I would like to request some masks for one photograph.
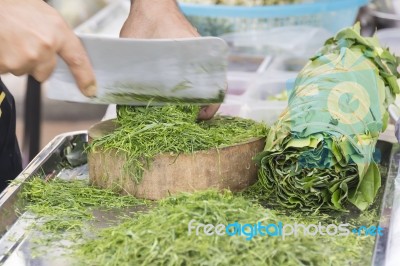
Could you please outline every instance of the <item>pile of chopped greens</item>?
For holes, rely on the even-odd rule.
[[[360,26],[356,26],[341,31],[334,37],[328,40],[323,48],[309,62],[298,75],[294,89],[289,96],[288,107],[270,130],[264,151],[256,159],[259,166],[259,180],[267,194],[275,196],[280,204],[288,208],[298,208],[304,210],[324,210],[328,209],[343,210],[346,204],[351,204],[364,211],[374,200],[381,184],[381,177],[374,154],[379,134],[386,129],[389,117],[387,108],[399,91],[397,80],[400,76],[397,70],[400,61],[386,49],[382,48],[375,37],[366,39],[360,35]]]
[[[67,181],[56,179],[47,182],[39,177],[35,177],[26,183],[21,194],[21,199],[26,202],[25,211],[29,211],[40,217],[41,223],[40,227],[41,231],[52,233],[67,232],[71,231],[80,232],[86,223],[94,220],[93,211],[100,210],[105,210],[118,209],[147,204],[145,200],[141,200],[130,196],[122,196],[109,190],[88,186],[87,182],[81,180]]]
[[[148,213],[139,216],[135,219],[128,220],[119,226],[103,230],[96,239],[90,240],[79,247],[78,254],[89,265],[240,265],[341,265],[367,265],[372,255],[373,237],[365,237],[350,235],[346,237],[318,236],[304,236],[300,234],[296,237],[283,238],[270,236],[257,236],[247,241],[245,236],[208,236],[200,231],[199,235],[188,233],[188,225],[191,220],[195,220],[197,224],[227,224],[236,222],[254,224],[261,220],[265,224],[282,222],[283,224],[296,222],[307,224],[323,222],[324,216],[296,217],[291,217],[263,208],[259,205],[229,192],[223,193],[209,191],[169,198],[160,202],[159,206]]]
[[[196,220],[195,224],[227,224],[237,222],[243,224],[247,223],[254,224],[260,221],[264,224],[281,222],[287,224],[302,223],[306,225],[321,223],[325,225],[340,222],[334,218],[321,214],[309,215],[293,212],[287,214],[282,210],[270,210],[260,206],[250,192],[247,196],[225,192],[209,191],[173,196],[149,206],[150,210],[119,218],[123,222],[103,229],[87,228],[91,225],[86,218],[89,212],[81,207],[102,208],[125,207],[144,203],[126,195],[120,199],[110,192],[93,188],[80,181],[72,181],[68,182],[57,180],[45,182],[37,178],[28,182],[22,194],[27,202],[27,209],[36,214],[39,220],[44,217],[48,220],[63,222],[63,227],[41,225],[37,227],[58,240],[62,229],[76,234],[75,239],[80,239],[69,246],[68,255],[75,259],[76,265],[151,265],[321,265],[367,265],[372,255],[374,237],[350,235],[345,237],[329,236],[306,236],[300,232],[297,236],[288,236],[284,239],[278,236],[255,236],[250,241],[244,236],[217,236],[206,236],[204,232],[188,234],[188,225],[191,220]],[[376,216],[370,214],[348,222],[354,226],[376,224]],[[85,228],[82,223],[74,228],[76,213],[83,213]],[[47,241],[47,245],[55,245],[51,241]],[[92,232],[87,235],[83,230]]]
[[[117,152],[122,152],[126,157],[126,169],[132,175],[136,182],[140,182],[143,174],[144,170],[149,168],[150,164],[154,157],[163,153],[181,154],[182,153],[192,153],[196,151],[205,150],[227,146],[244,142],[257,137],[266,137],[266,125],[246,119],[227,117],[216,117],[209,121],[198,122],[197,119],[200,107],[196,106],[182,106],[168,105],[161,107],[141,107],[119,106],[117,123],[118,127],[115,131],[103,137],[93,140],[91,147],[91,152],[113,150]]]

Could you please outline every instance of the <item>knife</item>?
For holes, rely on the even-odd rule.
[[[168,103],[179,103],[206,104],[223,102],[227,85],[226,77],[228,50],[228,46],[222,39],[214,37],[175,39],[127,39],[104,37],[93,35],[79,35],[89,57],[97,80],[97,95],[91,99],[81,94],[66,64],[59,59],[55,70],[49,80],[47,96],[52,99],[67,101],[100,104],[139,105],[160,105]]]

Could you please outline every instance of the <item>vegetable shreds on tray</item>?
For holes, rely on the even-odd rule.
[[[232,223],[254,225],[260,222],[264,225],[273,224],[290,224],[301,223],[307,226],[320,223],[327,224],[334,222],[326,216],[318,215],[298,216],[300,215],[287,216],[275,211],[268,210],[245,198],[228,192],[221,193],[213,191],[208,191],[191,194],[184,194],[174,197],[170,197],[160,202],[158,206],[150,211],[128,219],[120,225],[102,230],[96,238],[87,238],[84,243],[75,246],[75,256],[86,265],[264,265],[268,266],[321,265],[360,265],[367,265],[371,259],[374,237],[351,234],[347,236],[318,235],[304,235],[300,230],[298,234],[285,237],[265,235],[256,235],[250,238],[253,228],[247,227],[246,234],[229,236],[230,235],[205,234],[203,226],[198,230],[195,226],[208,224],[216,226],[220,224],[227,226]],[[271,226],[269,232],[275,231]]]
[[[25,186],[20,195],[22,200],[26,202],[25,210],[33,213],[42,221],[39,226],[40,230],[47,233],[58,234],[62,232],[79,232],[79,235],[85,224],[94,220],[93,210],[104,210],[121,209],[148,204],[148,201],[138,199],[131,196],[123,196],[109,190],[96,188],[88,185],[86,181],[78,180],[70,181],[66,181],[59,179],[50,180],[47,182],[39,177],[35,177],[28,181]]]
[[[256,160],[260,166],[259,181],[264,187],[266,193],[276,196],[280,204],[286,207],[307,210],[329,209],[344,210],[347,204],[351,203],[361,210],[365,210],[374,200],[381,183],[381,176],[376,162],[379,158],[379,151],[374,151],[379,134],[385,130],[389,119],[387,108],[399,91],[397,67],[400,61],[386,49],[381,47],[376,38],[365,38],[360,35],[360,27],[357,23],[353,28],[346,28],[327,41],[322,49],[312,58],[299,74],[295,82],[295,88],[290,94],[287,108],[269,132],[264,152],[258,155]]]
[[[187,153],[214,148],[219,148],[248,141],[254,138],[266,136],[267,128],[264,124],[255,122],[251,120],[231,117],[216,117],[209,121],[198,122],[197,118],[200,108],[199,106],[183,105],[179,106],[171,105],[167,105],[162,107],[137,107],[119,106],[118,109],[117,129],[112,133],[100,138],[93,140],[91,147],[92,151],[113,149],[126,155],[127,160],[126,169],[134,177],[136,182],[140,182],[145,169],[148,169],[154,157],[163,153],[170,153],[174,154]]]

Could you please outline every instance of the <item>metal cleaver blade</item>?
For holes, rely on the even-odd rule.
[[[226,77],[228,52],[228,46],[222,39],[214,37],[175,39],[154,39],[150,40],[138,39],[127,39],[103,37],[92,35],[81,35],[80,38],[90,58],[95,74],[97,82],[97,95],[91,99],[82,95],[77,87],[72,75],[63,60],[58,59],[56,68],[49,80],[47,95],[52,99],[67,101],[100,104],[139,105],[159,105],[171,103],[207,104],[223,102],[227,85]]]

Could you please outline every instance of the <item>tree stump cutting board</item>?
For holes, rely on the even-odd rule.
[[[90,152],[88,156],[90,182],[95,186],[117,190],[124,194],[130,194],[140,198],[157,200],[167,196],[181,192],[191,192],[213,188],[221,190],[226,189],[233,191],[240,191],[255,183],[257,176],[257,169],[255,163],[251,160],[254,156],[263,150],[265,143],[265,138],[255,138],[243,143],[221,148],[195,152],[191,154],[161,154],[155,157],[149,169],[145,171],[141,181],[137,184],[131,175],[124,168],[126,161],[125,154],[111,150],[104,151],[99,148],[94,152]],[[112,119],[95,125],[89,131],[89,141],[110,133],[115,130],[116,124]]]

